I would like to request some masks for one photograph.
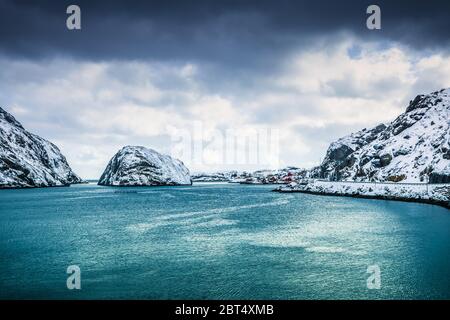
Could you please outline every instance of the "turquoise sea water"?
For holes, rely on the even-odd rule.
[[[432,205],[388,201],[316,196],[303,194],[281,194],[270,192],[273,187],[226,184],[203,184],[190,187],[122,188],[100,187],[92,184],[60,188],[0,191],[0,298],[125,299],[383,299],[450,298],[450,210]],[[81,290],[67,290],[66,285],[68,265],[78,265],[81,269]],[[367,266],[377,264],[381,270],[381,290],[367,289]]]

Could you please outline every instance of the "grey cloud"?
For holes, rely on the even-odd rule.
[[[271,66],[271,60],[296,47],[308,45],[308,40],[320,35],[348,31],[369,41],[383,39],[399,41],[418,49],[429,48],[448,48],[450,23],[448,17],[450,6],[449,1],[377,1],[382,9],[382,31],[368,31],[365,26],[365,10],[371,2],[354,0],[342,1],[264,1],[112,1],[76,1],[82,9],[82,31],[68,31],[65,27],[65,8],[73,1],[18,1],[0,0],[0,53],[36,58],[65,55],[88,59],[100,59],[195,60],[244,68]]]
[[[379,97],[380,91],[385,95],[396,92],[403,87],[402,80],[397,76],[387,76],[382,79],[373,80],[370,84],[370,90],[361,87],[357,80],[353,76],[352,74],[348,74],[342,79],[334,79],[327,82],[323,85],[321,92],[324,96],[328,95],[333,96],[351,98],[356,98],[375,99]]]
[[[266,0],[230,1],[209,1],[205,0],[189,1],[92,1],[82,0],[76,1],[82,12],[82,31],[70,31],[65,28],[66,7],[74,2],[65,0],[59,1],[0,0],[0,54],[14,59],[43,60],[64,57],[76,60],[102,62],[119,60],[177,64],[192,63],[202,66],[202,71],[197,77],[197,85],[208,91],[241,97],[262,89],[264,77],[279,72],[283,61],[293,53],[316,46],[319,38],[328,43],[321,46],[321,50],[333,49],[333,45],[349,36],[365,41],[387,44],[391,41],[397,41],[416,50],[432,50],[449,51],[450,38],[446,30],[450,30],[450,2],[436,0],[417,2],[403,0],[391,1],[376,1],[382,7],[382,31],[370,31],[365,27],[366,9],[371,2],[367,0],[328,1],[324,0],[272,1]],[[157,78],[152,81],[159,86],[185,88],[188,84],[178,79],[161,76],[159,84]],[[141,80],[123,70],[111,70],[112,75],[120,73],[131,81]],[[357,50],[349,53],[357,56]]]

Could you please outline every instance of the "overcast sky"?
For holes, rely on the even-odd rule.
[[[450,1],[261,1],[16,1],[0,0],[0,105],[10,112],[29,130],[57,144],[75,171],[84,178],[98,178],[109,160],[123,145],[143,145],[168,154],[174,146],[170,136],[176,130],[190,130],[195,123],[201,123],[206,132],[231,128],[279,129],[280,166],[310,167],[318,164],[331,141],[357,130],[393,120],[417,94],[430,92],[450,86]],[[66,28],[66,7],[77,3],[81,8],[82,30],[71,31]],[[366,29],[366,6],[376,3],[381,7],[382,30]],[[181,159],[194,171],[226,170],[233,166],[190,163],[190,159]],[[256,164],[245,169],[259,169]]]

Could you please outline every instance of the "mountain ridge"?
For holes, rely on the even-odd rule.
[[[320,166],[311,169],[311,177],[328,179],[336,181],[374,181],[446,183],[450,182],[450,89],[446,88],[427,94],[421,94],[411,100],[404,113],[400,114],[396,119],[386,125],[381,124],[372,129],[364,129],[341,138],[331,143]]]

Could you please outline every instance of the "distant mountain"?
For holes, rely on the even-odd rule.
[[[369,130],[365,129],[342,138],[332,143],[328,149],[322,164],[311,171],[311,176],[339,180],[411,182],[425,182],[429,181],[433,183],[450,182],[450,89],[444,89],[425,95],[419,95],[410,102],[405,112],[388,125],[381,125]]]
[[[0,107],[0,188],[11,188],[42,187],[59,186],[83,182],[72,170],[68,164],[66,159],[61,153],[57,146],[42,138],[25,130],[21,124],[10,114]]]
[[[98,183],[99,185],[116,186],[150,186],[173,185],[192,185],[189,171],[182,162],[167,155],[162,155],[154,150],[139,146],[125,146],[115,154],[108,164]]]
[[[235,183],[258,184],[273,184],[288,183],[292,181],[305,178],[308,172],[304,169],[295,167],[287,167],[282,169],[270,170],[259,170],[252,172],[242,171],[244,172],[233,171],[229,171],[210,173],[197,173],[192,175],[193,182],[230,182]]]
[[[237,178],[239,175],[238,171],[225,171],[221,172],[215,172],[211,173],[199,172],[192,174],[192,181],[195,182],[229,182],[235,178]]]

